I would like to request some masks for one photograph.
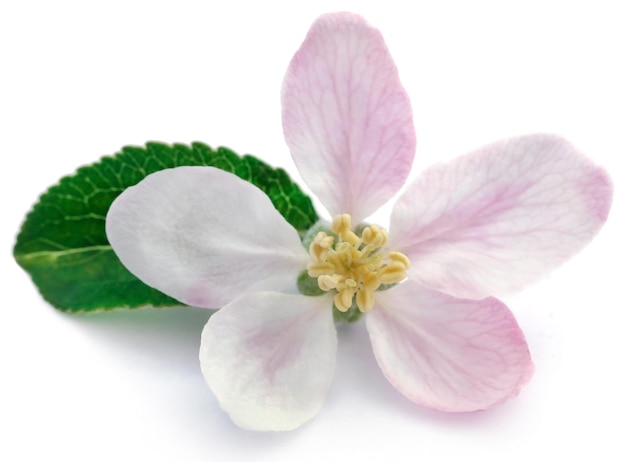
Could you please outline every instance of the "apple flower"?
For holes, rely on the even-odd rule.
[[[333,311],[363,313],[376,360],[389,382],[414,403],[443,411],[462,412],[487,409],[517,395],[534,373],[526,340],[509,309],[496,298],[520,290],[552,270],[590,242],[607,218],[613,190],[607,173],[558,136],[538,134],[500,141],[445,164],[430,167],[405,189],[392,210],[389,231],[363,221],[400,190],[409,174],[416,146],[410,102],[380,33],[357,15],[340,13],[322,16],[313,25],[287,70],[282,93],[284,136],[302,177],[334,219],[311,230],[306,246],[261,190],[231,174],[212,167],[182,167],[154,173],[118,197],[107,215],[107,235],[122,263],[145,283],[189,305],[221,309],[212,315],[203,331],[200,353],[202,372],[220,404],[238,426],[255,430],[292,430],[312,418],[321,408],[334,374],[337,339]],[[297,277],[315,282],[316,296],[295,290]]]

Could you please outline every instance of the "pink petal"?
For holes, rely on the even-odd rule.
[[[369,25],[359,16],[347,13],[323,15],[312,26],[303,44],[292,60],[286,74],[282,90],[283,120],[284,135],[298,169],[307,184],[333,216],[343,213],[351,213],[355,225],[372,213],[400,189],[409,173],[415,151],[415,136],[409,99],[400,82],[396,68],[379,31]]]
[[[424,288],[415,282],[408,280],[389,290],[377,294],[376,305],[366,318],[366,325],[369,332],[375,356],[385,376],[397,389],[415,403],[443,411],[462,412],[486,409],[517,395],[532,376],[533,366],[524,336],[508,308],[494,297],[477,301],[458,299]]]
[[[488,295],[503,295],[523,288],[562,263],[589,243],[607,219],[612,196],[612,185],[607,173],[584,156],[569,143],[555,136],[541,134],[510,139],[491,145],[448,163],[431,167],[407,189],[392,211],[389,246],[406,254],[412,260],[409,276],[432,288],[459,297],[482,298]]]
[[[328,296],[310,297],[272,292],[263,292],[242,297],[224,307],[210,318],[203,331],[200,355],[202,371],[209,386],[215,394],[221,406],[238,426],[249,430],[272,431],[292,430],[312,418],[319,410],[328,392],[334,373],[337,344],[337,337],[332,314],[332,299]]]
[[[264,193],[253,185],[231,174],[212,167],[181,167],[155,172],[135,186],[128,189],[115,200],[108,213],[106,223],[107,237],[121,261],[131,272],[145,283],[187,304],[209,308],[218,308],[240,295],[261,290],[281,290],[295,286],[297,276],[306,266],[308,256],[296,232],[277,211]]]

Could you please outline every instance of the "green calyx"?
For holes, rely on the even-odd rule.
[[[333,317],[336,324],[342,323],[344,322],[349,323],[353,323],[359,320],[363,313],[359,309],[356,304],[354,301],[352,305],[346,312],[339,311],[333,303]]]
[[[298,291],[302,294],[308,296],[320,296],[328,293],[319,288],[317,278],[310,277],[305,269],[298,277],[297,282]],[[347,322],[347,323],[352,323],[358,321],[363,313],[358,308],[355,302],[346,312],[339,311],[333,303],[333,317],[336,324]]]

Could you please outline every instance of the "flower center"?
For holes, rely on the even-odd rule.
[[[351,217],[347,214],[335,216],[331,228],[338,238],[321,231],[316,235],[309,248],[311,260],[307,267],[309,276],[316,278],[320,289],[327,292],[335,290],[334,303],[338,311],[345,312],[352,306],[355,297],[358,309],[362,312],[370,311],[374,304],[374,293],[381,285],[398,283],[405,278],[409,263],[407,256],[399,252],[384,253],[381,249],[387,242],[389,233],[374,224],[364,228],[359,236],[351,230]]]

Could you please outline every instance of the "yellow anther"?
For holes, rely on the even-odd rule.
[[[408,269],[410,266],[410,262],[407,256],[402,253],[393,251],[387,254],[387,256],[391,261],[402,263],[404,267],[404,269]]]
[[[345,214],[334,217],[331,227],[332,231],[337,234],[337,240],[323,232],[317,234],[310,246],[311,261],[307,267],[310,276],[318,278],[318,286],[325,292],[335,291],[334,302],[339,311],[346,312],[354,303],[361,312],[371,311],[375,302],[375,292],[383,284],[394,284],[404,280],[410,262],[404,254],[397,252],[384,253],[383,248],[388,240],[388,233],[383,229],[375,225],[365,226],[360,237],[351,230],[351,215]]]
[[[381,283],[379,276],[374,272],[369,272],[362,277],[363,290],[370,291],[372,292],[378,289]]]
[[[315,237],[309,248],[309,253],[316,261],[320,261],[326,259],[328,249],[332,247],[334,240],[333,236],[329,236],[323,232],[319,232]]]
[[[374,236],[374,231],[373,231],[371,226],[369,226],[363,229],[361,238],[363,242],[363,243],[368,244],[371,242]]]
[[[381,269],[379,273],[380,281],[384,284],[392,284],[397,283],[403,280],[406,276],[405,268],[403,263],[397,262],[392,262]]]
[[[323,275],[333,274],[336,268],[332,263],[328,262],[322,262],[318,263],[310,263],[307,267],[308,272],[309,276],[314,277],[319,277]]]
[[[351,216],[347,214],[342,214],[344,215],[339,215],[334,218],[332,223],[331,228],[340,238],[343,242],[344,241],[350,245],[357,245],[362,241],[351,229]]]
[[[325,274],[318,277],[318,286],[324,291],[328,291],[332,290],[336,288],[339,282],[339,278],[335,275],[332,276]]]
[[[325,249],[311,245],[309,251],[310,256],[312,257],[314,261],[322,261],[326,259],[328,251]]]
[[[351,229],[351,216],[348,214],[344,214],[342,215],[334,216],[331,227],[332,231],[339,235],[343,234],[342,233]]]
[[[375,248],[381,247],[385,245],[388,239],[388,235],[386,231],[375,225],[367,226],[363,231],[362,238],[363,243],[370,245]]]
[[[316,234],[316,235],[313,242],[314,242],[318,245],[324,248],[328,248],[332,246],[334,239],[333,237],[328,235],[325,232],[321,231]]]
[[[374,303],[374,295],[372,291],[366,290],[360,290],[356,295],[356,300],[357,306],[361,312],[366,312],[370,311],[373,307]]]
[[[353,292],[347,289],[336,294],[334,298],[334,303],[338,310],[344,312],[348,310],[352,304]]]

